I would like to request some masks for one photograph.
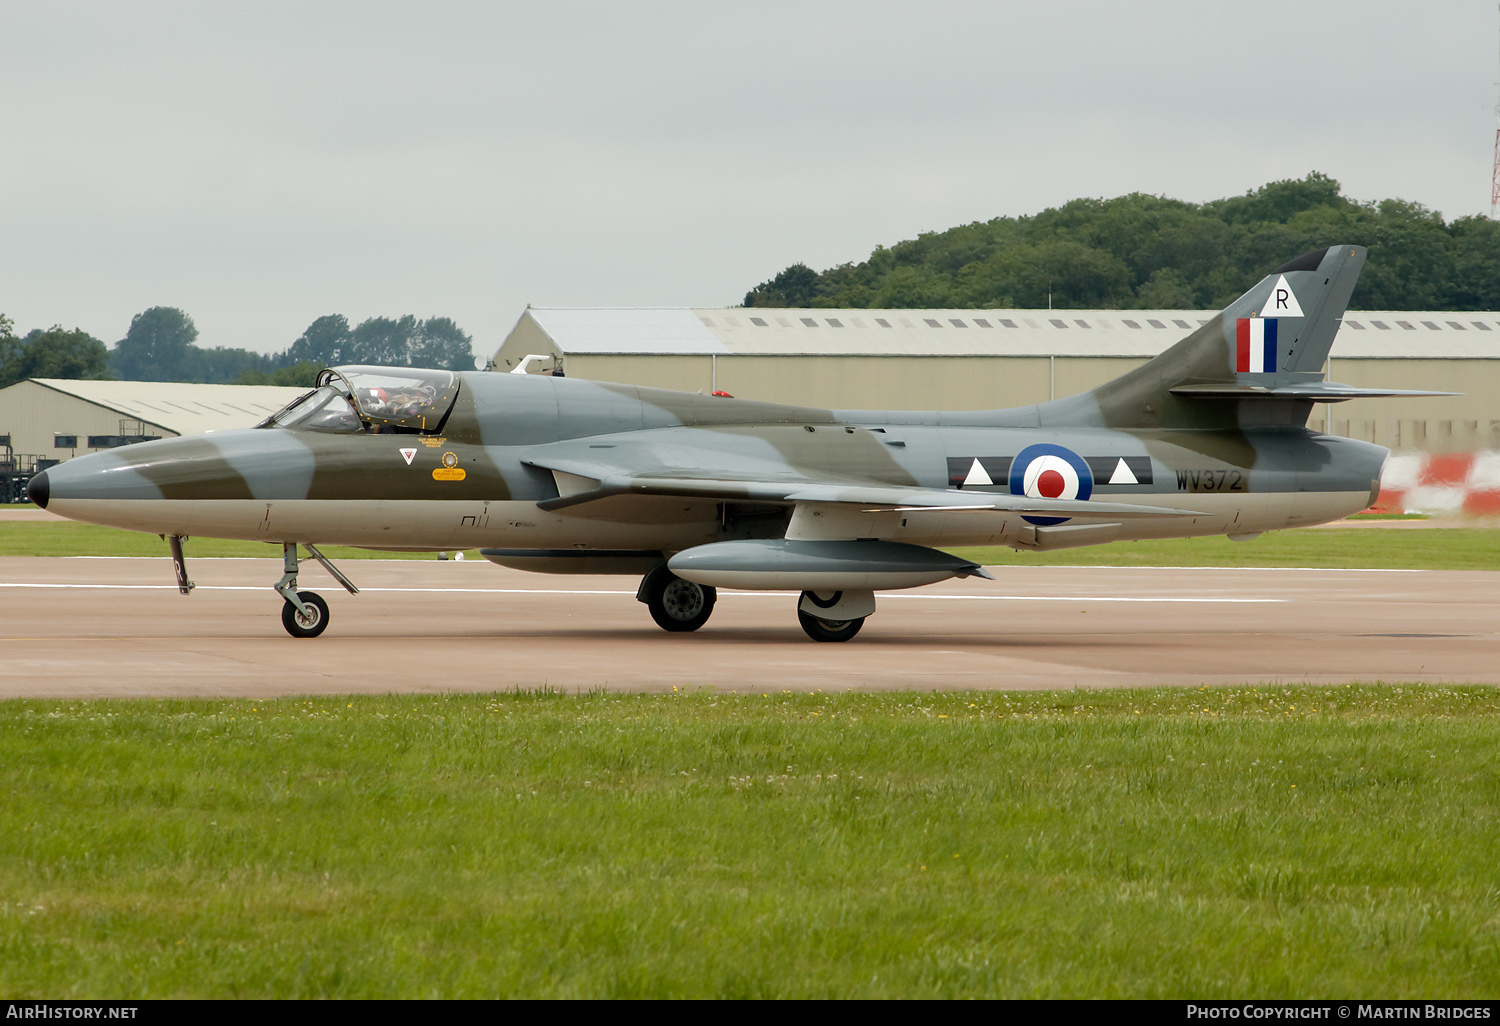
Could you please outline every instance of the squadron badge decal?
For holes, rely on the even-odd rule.
[[[467,472],[462,468],[457,467],[458,458],[455,453],[449,451],[444,453],[441,459],[442,466],[433,470],[432,475],[435,481],[464,481]]]

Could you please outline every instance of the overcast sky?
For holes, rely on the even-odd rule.
[[[1183,2],[685,2],[157,3],[0,0],[0,304],[21,332],[58,323],[114,343],[143,308],[176,305],[196,319],[202,344],[282,351],[320,314],[451,316],[491,354],[527,305],[726,306],[794,261],[824,269],[925,231],[1134,190],[1203,202],[1317,170],[1337,178],[1354,199],[1407,198],[1454,217],[1488,212],[1500,61],[1500,17],[1494,0]]]

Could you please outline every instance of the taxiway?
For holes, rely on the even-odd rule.
[[[780,689],[1018,689],[1281,682],[1411,681],[1500,684],[1500,572],[996,567],[994,582],[973,579],[879,596],[880,608],[857,639],[845,644],[812,643],[797,628],[792,594],[723,592],[711,622],[696,634],[672,635],[658,629],[635,598],[633,578],[536,576],[475,561],[367,560],[344,565],[363,592],[351,597],[312,564],[304,570],[301,587],[322,593],[332,609],[331,627],[319,640],[292,640],[279,625],[280,600],[268,588],[279,574],[279,560],[201,559],[188,564],[199,588],[186,598],[176,592],[168,559],[0,557],[0,697],[215,696],[553,688],[650,690],[697,686],[738,691]]]

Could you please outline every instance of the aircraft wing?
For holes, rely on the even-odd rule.
[[[1018,515],[1063,516],[1080,520],[1110,521],[1204,516],[1200,511],[1122,503],[1041,498],[989,492],[937,489],[908,486],[811,480],[789,473],[737,473],[726,470],[703,470],[674,459],[672,466],[631,469],[600,454],[536,453],[522,462],[553,472],[561,495],[537,503],[548,512],[622,495],[691,497],[728,501],[848,504],[871,510],[995,513]]]

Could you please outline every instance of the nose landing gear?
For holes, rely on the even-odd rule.
[[[282,622],[285,629],[293,638],[311,638],[319,636],[326,629],[330,616],[327,604],[317,593],[297,590],[298,566],[303,560],[297,556],[297,542],[283,543],[284,559],[284,574],[274,588],[283,598]],[[313,559],[321,565],[351,594],[358,594],[358,588],[324,556],[313,544],[303,543]]]
[[[291,598],[287,598],[282,611],[282,621],[287,633],[296,638],[310,638],[319,636],[327,626],[329,614],[326,602],[314,592],[306,591],[296,593],[296,597],[300,602],[300,606],[294,605]]]

